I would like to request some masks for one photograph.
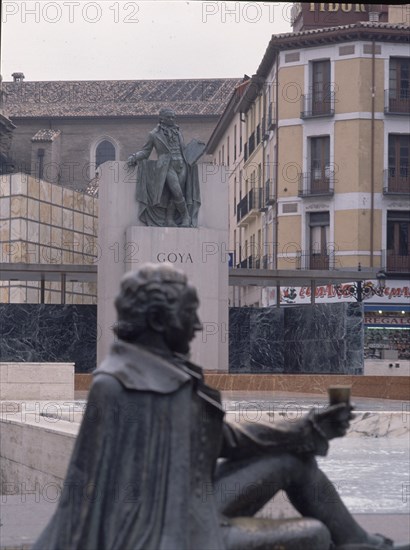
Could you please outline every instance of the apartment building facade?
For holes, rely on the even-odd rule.
[[[225,125],[223,138],[219,127],[215,130],[208,145],[208,151],[217,163],[222,145],[227,157],[231,158],[229,149],[234,146],[232,126],[241,121],[243,136],[243,154],[230,167],[230,244],[234,266],[279,269],[342,270],[383,268],[390,277],[407,280],[410,270],[409,140],[410,132],[409,67],[409,27],[401,24],[373,22],[358,23],[273,36],[257,71],[248,82],[246,93],[236,98],[235,113],[229,124],[221,117],[218,127]],[[246,288],[234,299],[235,305],[263,305],[262,293],[258,289]]]

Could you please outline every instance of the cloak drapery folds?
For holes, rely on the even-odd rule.
[[[158,128],[150,132],[148,140],[141,151],[133,155],[134,159],[138,161],[136,198],[140,205],[139,218],[146,226],[165,226],[166,210],[171,200],[170,192],[165,184],[172,157],[171,152],[159,129]],[[187,166],[187,176],[183,192],[193,227],[198,227],[198,214],[201,203],[200,189],[197,160],[204,150],[205,145],[193,139],[186,148],[179,132],[180,145],[184,160]],[[154,161],[147,160],[155,147],[158,159]]]
[[[58,508],[50,522],[34,546],[34,550],[189,550],[188,518],[190,451],[190,417],[180,413],[190,408],[192,387],[191,376],[172,368],[160,358],[134,348],[133,370],[127,362],[128,345],[122,343],[117,345],[119,353],[110,356],[97,371],[90,393],[84,417],[71,459]]]

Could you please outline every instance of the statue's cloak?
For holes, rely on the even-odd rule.
[[[190,410],[192,380],[190,376],[160,357],[135,346],[120,342],[113,346],[111,353],[96,371],[83,420],[68,469],[61,499],[53,517],[32,550],[189,550],[187,523],[188,519],[190,450],[190,415],[182,412]]]
[[[166,210],[171,201],[171,196],[165,183],[172,157],[169,147],[159,127],[158,127],[150,132],[148,139],[142,150],[134,155],[135,160],[138,160],[136,198],[139,203],[139,218],[146,226],[165,226]],[[198,168],[196,162],[203,152],[205,146],[196,140],[192,140],[185,148],[182,134],[178,131],[178,137],[182,155],[187,167],[187,176],[184,187],[183,193],[192,222],[193,228],[198,226],[198,214],[201,202]],[[154,161],[148,159],[153,149],[157,152],[158,159]]]

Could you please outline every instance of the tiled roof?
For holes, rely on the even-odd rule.
[[[234,88],[242,79],[196,79],[117,81],[83,81],[3,82],[3,87],[7,93],[7,110],[10,117],[90,117],[113,116],[157,116],[161,107],[170,106],[175,109],[177,116],[189,115],[193,116],[198,115],[219,116],[223,111]]]
[[[285,38],[295,38],[312,35],[329,33],[330,31],[341,30],[356,30],[361,29],[398,30],[405,31],[407,34],[410,30],[410,26],[403,24],[396,24],[384,22],[377,22],[364,21],[360,22],[344,25],[310,29],[302,31],[278,34],[274,38],[278,40]]]
[[[42,129],[37,132],[36,133],[31,139],[32,142],[51,142],[62,132],[59,130],[46,129]]]

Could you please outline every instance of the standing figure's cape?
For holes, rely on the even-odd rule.
[[[32,550],[189,550],[188,518],[190,451],[190,415],[180,413],[191,409],[192,378],[182,370],[172,366],[168,361],[143,349],[120,341],[113,345],[110,355],[95,372],[95,379],[90,392],[85,414],[69,465],[61,499],[54,515]]]
[[[134,156],[143,162],[138,162],[136,198],[140,205],[139,218],[146,226],[165,226],[166,210],[171,200],[171,196],[165,183],[171,159],[171,152],[159,126],[149,133],[147,142],[139,153]],[[187,177],[184,192],[184,196],[191,219],[193,228],[198,226],[198,214],[201,203],[200,190],[197,161],[204,149],[205,145],[193,140],[185,147],[181,133],[178,133],[182,154],[187,167]],[[155,147],[158,157],[157,161],[147,160]]]

